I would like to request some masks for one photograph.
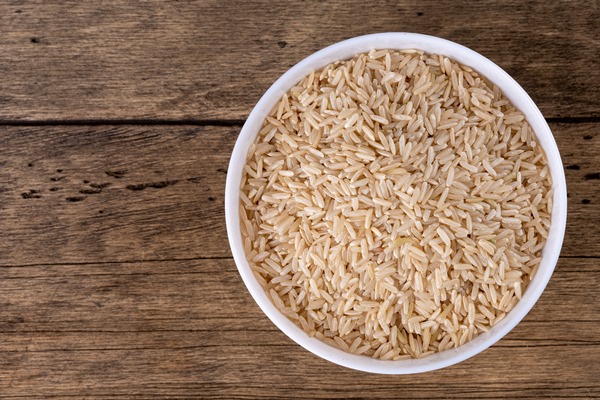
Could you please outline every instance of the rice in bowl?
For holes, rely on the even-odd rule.
[[[309,334],[348,352],[386,359],[420,357],[461,345],[498,323],[515,306],[538,267],[549,229],[552,204],[551,180],[545,156],[523,114],[514,108],[498,89],[472,70],[445,57],[412,50],[375,50],[346,61],[337,61],[311,74],[285,94],[268,117],[249,151],[241,183],[240,218],[246,256],[255,276],[280,311]]]

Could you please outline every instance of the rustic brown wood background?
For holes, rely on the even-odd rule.
[[[600,3],[584,1],[427,1],[299,1],[295,2],[195,1],[63,1],[58,5],[43,1],[0,0],[0,397],[4,399],[69,398],[368,398],[600,398],[600,97]],[[380,376],[351,371],[326,362],[301,349],[274,327],[253,302],[237,273],[228,248],[223,209],[224,186],[228,159],[241,125],[260,96],[278,76],[295,63],[320,48],[351,36],[384,31],[412,31],[436,35],[467,45],[504,67],[533,97],[549,121],[565,162],[569,193],[569,219],[562,256],[550,284],[533,311],[508,336],[478,356],[447,369],[414,376]]]

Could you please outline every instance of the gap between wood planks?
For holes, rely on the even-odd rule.
[[[4,120],[0,119],[0,126],[88,126],[111,125],[132,125],[136,126],[157,125],[174,125],[179,126],[183,125],[206,126],[242,126],[247,121],[244,119],[94,119],[84,120],[80,119],[66,120]],[[591,123],[600,123],[600,116],[598,117],[576,117],[554,118],[546,118],[547,124],[558,123],[568,124]]]
[[[186,125],[201,126],[219,126],[224,127],[237,126],[241,126],[247,121],[244,119],[229,119],[225,120],[221,119],[217,120],[207,119],[178,119],[174,120],[168,119],[115,119],[65,120],[0,120],[0,126],[92,126],[117,125],[148,126],[154,125],[163,126],[171,125],[178,126]],[[597,121],[600,122],[600,117]]]
[[[112,260],[108,261],[96,261],[74,262],[41,263],[19,264],[0,265],[0,268],[17,268],[32,267],[55,266],[74,266],[97,265],[124,264],[144,263],[165,262],[197,261],[200,260],[230,260],[234,258],[231,256],[213,256],[205,257],[199,256],[201,257],[181,258],[159,259],[135,259],[119,261]],[[574,258],[586,258],[584,257],[571,257]]]
[[[246,349],[250,346],[246,344],[225,344],[219,343],[217,344],[204,344],[185,346],[166,347],[161,346],[125,347],[114,347],[110,348],[104,347],[82,348],[63,348],[36,350],[27,350],[27,353],[71,353],[94,352],[102,351],[103,352],[140,351],[167,350],[193,350],[211,348],[237,348]],[[536,348],[565,347],[583,347],[587,348],[600,345],[600,342],[569,343],[564,342],[553,344],[535,344]],[[298,347],[295,343],[284,344],[270,343],[264,343],[262,344],[252,344],[253,348],[287,348],[294,349]],[[499,344],[494,344],[499,348],[506,348],[510,349],[521,348],[528,348],[533,345],[527,343],[523,344]],[[16,349],[12,350],[0,350],[0,354],[7,353],[22,353],[23,349]]]

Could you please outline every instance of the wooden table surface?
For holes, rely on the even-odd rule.
[[[600,79],[600,4],[594,1],[521,2],[471,1],[339,1],[255,2],[233,1],[64,1],[59,5],[40,1],[0,0],[0,398],[268,398],[272,399],[345,398],[600,398]],[[439,371],[410,376],[382,376],[347,370],[316,357],[294,344],[264,316],[245,289],[232,260],[226,237],[223,203],[227,162],[241,125],[262,93],[289,67],[320,48],[351,36],[384,31],[412,31],[440,36],[465,45],[485,55],[505,69],[532,95],[550,124],[563,157],[569,190],[568,225],[561,258],[550,284],[530,314],[500,342],[470,360]]]

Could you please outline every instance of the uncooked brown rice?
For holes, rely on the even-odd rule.
[[[387,360],[424,356],[461,345],[497,324],[514,307],[538,268],[550,224],[552,189],[546,158],[523,114],[514,108],[498,88],[470,68],[440,55],[431,55],[415,50],[375,50],[346,61],[338,61],[312,73],[287,92],[272,110],[249,151],[241,185],[241,227],[246,256],[256,278],[270,296],[275,307],[309,334],[345,351]]]

